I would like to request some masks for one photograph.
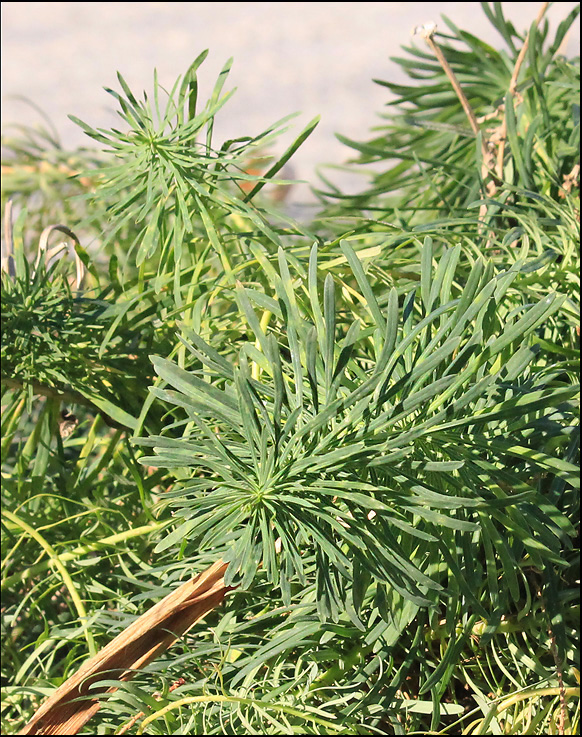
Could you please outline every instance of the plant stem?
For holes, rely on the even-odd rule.
[[[425,41],[440,63],[452,86],[459,100],[468,119],[473,133],[478,136],[480,130],[477,119],[463,90],[443,52],[434,39],[433,35],[437,27],[433,25],[422,30],[421,34]],[[481,147],[482,155],[483,159],[482,164],[482,178],[484,181],[492,171],[493,158],[487,141],[482,138]],[[487,186],[486,194],[491,195],[495,185],[492,181]]]
[[[100,550],[104,547],[113,546],[121,542],[162,529],[168,523],[164,522],[159,522],[135,528],[113,535],[109,536],[90,544],[79,546],[68,552],[62,554],[58,556],[61,563],[67,562],[75,559],[82,555]],[[4,579],[1,583],[2,590],[11,587],[14,583],[23,582],[30,579],[46,570],[52,561],[52,559],[48,559]]]
[[[232,703],[251,706],[255,705],[265,709],[277,710],[290,715],[302,718],[306,720],[327,728],[335,732],[343,731],[345,724],[335,723],[317,716],[289,706],[248,698],[237,697],[228,695],[205,695],[201,696],[188,697],[169,704],[163,708],[147,717],[141,724],[138,730],[137,734],[143,734],[146,726],[151,722],[163,716],[171,710],[195,703]]]
[[[54,563],[61,576],[64,583],[68,590],[76,609],[83,628],[89,651],[92,656],[96,654],[97,650],[92,634],[87,625],[87,613],[70,575],[63,564],[62,557],[58,555],[54,549],[45,538],[40,535],[37,531],[16,515],[6,509],[3,514],[12,522],[19,527],[32,538],[37,541],[40,545],[50,557],[50,562]]]
[[[498,139],[498,146],[496,172],[499,179],[503,179],[503,166],[505,146],[507,131],[506,116],[504,116],[500,128],[496,135]],[[523,46],[516,61],[510,81],[508,89],[509,94],[514,97],[516,93],[517,84],[517,80],[526,55],[529,43],[530,34],[528,32]],[[537,27],[540,23],[548,7],[549,3],[543,2],[535,21]]]

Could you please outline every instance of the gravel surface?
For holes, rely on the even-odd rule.
[[[101,89],[105,86],[120,89],[115,76],[118,69],[134,91],[151,90],[154,66],[163,84],[170,86],[204,48],[211,52],[200,71],[201,101],[207,97],[223,64],[232,56],[235,62],[225,88],[238,90],[218,116],[215,128],[218,139],[257,134],[288,113],[302,112],[278,144],[283,150],[315,114],[323,116],[318,128],[294,157],[294,175],[315,182],[314,167],[323,162],[341,164],[351,153],[334,138],[335,131],[363,141],[390,97],[387,90],[371,82],[375,78],[403,82],[399,67],[389,58],[400,53],[400,45],[411,43],[411,28],[432,19],[444,27],[439,14],[444,14],[461,27],[496,45],[503,43],[476,2],[183,2],[2,2],[2,126],[15,122],[32,124],[40,120],[39,113],[13,95],[21,95],[38,105],[51,119],[66,146],[93,143],[66,117],[69,112],[98,128],[118,124],[113,99]],[[503,9],[520,30],[527,28],[539,11],[539,2],[506,2]],[[576,3],[558,2],[552,4],[548,14],[553,28]],[[579,30],[576,26],[566,43],[567,54],[579,54]],[[333,178],[349,189],[350,179],[336,171]],[[300,198],[309,190],[299,188]]]

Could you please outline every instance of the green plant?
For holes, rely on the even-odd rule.
[[[241,345],[236,365],[229,364],[193,332],[184,343],[205,368],[189,372],[162,358],[152,358],[157,373],[174,391],[153,389],[157,398],[185,409],[183,438],[175,438],[177,423],[172,417],[171,435],[141,440],[157,453],[140,459],[143,464],[169,468],[191,467],[194,473],[170,494],[185,520],[158,547],[158,551],[184,540],[183,551],[211,548],[227,531],[237,533],[226,582],[250,586],[260,563],[272,585],[281,587],[283,602],[289,606],[291,582],[305,583],[305,567],[315,568],[318,607],[323,620],[351,611],[354,619],[372,581],[381,615],[388,617],[384,602],[391,589],[418,605],[429,605],[443,588],[425,572],[458,581],[462,594],[473,602],[472,590],[483,575],[472,571],[476,543],[500,554],[503,575],[489,559],[490,596],[496,605],[501,577],[509,597],[518,601],[517,560],[526,555],[542,566],[538,551],[555,562],[563,531],[575,531],[554,509],[535,521],[524,511],[532,504],[543,509],[544,503],[533,495],[533,469],[548,470],[574,484],[576,469],[534,452],[525,438],[543,417],[562,417],[577,389],[560,383],[561,369],[530,377],[526,369],[537,353],[523,339],[561,305],[552,294],[532,308],[515,312],[506,326],[491,318],[525,262],[495,276],[478,260],[463,291],[453,300],[450,293],[460,249],[446,251],[436,275],[432,274],[432,242],[427,238],[422,253],[421,305],[415,305],[415,291],[406,296],[400,313],[396,288],[389,295],[386,315],[380,309],[354,252],[346,241],[341,246],[354,272],[358,291],[351,289],[368,314],[353,305],[354,319],[340,342],[336,335],[337,310],[333,276],[326,275],[321,303],[318,295],[316,246],[312,249],[307,282],[296,294],[283,250],[279,251],[280,276],[257,251],[279,299],[257,295],[258,306],[273,315],[271,332],[265,332],[251,302],[254,294],[238,286],[238,302],[255,339]],[[512,456],[525,460],[502,480],[507,459]],[[450,553],[454,539],[461,552],[457,561]],[[502,539],[495,522],[506,530]]]
[[[411,104],[372,144],[355,144],[365,160],[400,159],[358,196],[320,192],[322,210],[311,224],[297,224],[261,192],[312,130],[313,120],[262,177],[249,172],[248,162],[282,127],[216,145],[213,121],[229,97],[223,91],[228,63],[204,109],[198,108],[196,75],[203,53],[168,94],[154,77],[153,96],[138,100],[120,75],[117,99],[126,130],[98,130],[79,124],[105,151],[63,152],[53,139],[11,138],[4,195],[20,213],[6,222],[10,253],[2,276],[3,733],[15,733],[29,721],[41,701],[153,603],[221,558],[229,564],[224,583],[233,587],[222,606],[196,625],[195,640],[184,638],[126,682],[107,672],[94,688],[114,688],[84,733],[211,734],[521,734],[576,733],[579,729],[578,591],[579,469],[579,209],[574,176],[579,119],[573,107],[579,64],[555,56],[572,15],[545,49],[541,14],[525,39],[503,18],[500,4],[482,5],[509,48],[499,52],[451,25],[451,44],[439,46],[478,119],[490,113],[506,137],[484,171],[483,144],[493,139],[488,120],[480,120],[477,134],[465,135],[467,115],[445,70],[423,51],[403,61],[418,85],[395,90]],[[57,234],[72,247],[48,245]]]
[[[395,95],[388,112],[380,114],[388,123],[375,127],[376,138],[362,143],[339,136],[341,140],[360,154],[354,162],[360,170],[369,162],[385,163],[386,170],[370,174],[371,185],[353,197],[343,195],[329,182],[327,202],[339,201],[339,210],[330,209],[330,214],[359,217],[368,212],[381,221],[394,209],[408,227],[441,216],[452,223],[458,217],[463,225],[466,211],[485,189],[491,194],[502,181],[504,189],[496,201],[514,198],[511,187],[557,198],[563,195],[579,157],[579,61],[560,56],[561,44],[580,11],[576,6],[559,26],[553,39],[548,43],[548,25],[541,12],[525,37],[503,16],[500,3],[480,3],[484,11],[506,46],[497,50],[442,16],[449,32],[432,31],[424,34],[430,43],[423,49],[416,46],[404,47],[407,57],[393,57],[415,84],[402,85],[376,80]],[[454,74],[470,109],[468,113],[446,72]],[[485,222],[494,225],[497,208],[491,203]],[[434,54],[435,49],[444,56],[448,71]]]

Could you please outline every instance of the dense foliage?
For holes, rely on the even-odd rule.
[[[51,133],[23,130],[4,138],[3,189],[7,254],[2,271],[3,733],[13,734],[27,722],[43,698],[126,625],[177,585],[221,558],[228,562],[229,597],[185,638],[109,697],[83,733],[186,734],[575,734],[579,732],[579,403],[579,62],[559,55],[560,46],[578,11],[573,11],[550,40],[543,18],[522,35],[504,18],[499,3],[481,5],[504,42],[499,51],[448,22],[448,34],[428,29],[400,60],[413,81],[408,85],[385,84],[397,98],[371,142],[346,141],[358,154],[353,166],[376,163],[358,195],[346,195],[327,178],[318,185],[319,213],[309,224],[294,221],[268,190],[289,184],[275,178],[318,122],[312,121],[276,161],[264,154],[285,120],[261,134],[215,144],[212,122],[231,94],[223,91],[230,64],[226,65],[207,104],[199,106],[196,77],[202,53],[168,94],[154,77],[153,96],[138,100],[120,75],[115,97],[125,128],[105,131],[77,121],[100,149],[65,152]]]

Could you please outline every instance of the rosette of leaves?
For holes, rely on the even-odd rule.
[[[278,252],[278,271],[259,248],[253,251],[274,289],[274,296],[238,284],[236,297],[253,337],[241,346],[236,363],[228,361],[192,330],[181,340],[199,364],[188,371],[162,357],[153,357],[154,368],[167,387],[151,388],[156,397],[174,408],[172,422],[163,434],[137,441],[155,451],[140,462],[173,470],[181,480],[168,495],[178,524],[157,547],[159,551],[175,546],[187,555],[231,542],[227,583],[250,587],[259,566],[288,605],[294,587],[315,571],[317,605],[322,620],[347,610],[355,624],[362,601],[371,595],[383,617],[390,617],[386,603],[392,590],[417,606],[433,604],[442,596],[461,596],[485,617],[476,593],[488,587],[493,608],[520,598],[520,565],[559,565],[573,527],[544,494],[549,479],[557,477],[565,484],[577,484],[576,467],[560,458],[571,429],[575,388],[550,369],[538,374],[532,335],[563,300],[554,293],[497,318],[507,290],[520,275],[523,261],[500,273],[478,258],[463,289],[453,286],[460,247],[447,250],[434,270],[431,239],[423,245],[420,288],[399,299],[396,288],[389,292],[386,309],[380,307],[358,257],[347,241],[340,243],[348,269],[339,287],[329,272],[321,285],[315,244],[305,273],[297,263],[293,274],[283,249]],[[543,450],[550,440],[554,452]]]
[[[197,71],[209,53],[204,50],[168,93],[161,86],[155,73],[152,99],[145,93],[142,101],[138,100],[122,76],[117,74],[123,92],[106,89],[120,105],[119,115],[128,127],[127,131],[95,129],[73,116],[69,117],[113,157],[98,168],[96,194],[88,196],[94,209],[91,219],[101,225],[107,219],[111,224],[103,236],[107,245],[126,231],[132,235],[124,257],[135,250],[132,257],[138,267],[155,255],[159,275],[181,271],[183,254],[200,254],[209,242],[219,259],[219,268],[229,274],[237,254],[241,254],[238,235],[241,231],[280,245],[281,238],[263,211],[252,203],[253,198],[281,169],[317,125],[318,118],[313,119],[277,160],[272,162],[263,176],[247,172],[248,166],[259,150],[270,145],[275,137],[284,131],[283,125],[293,114],[277,122],[256,137],[245,136],[226,141],[217,149],[213,143],[214,118],[235,91],[224,93],[223,88],[232,64],[230,59],[221,71],[209,100],[199,111]],[[82,174],[95,179],[95,171],[90,169]]]

